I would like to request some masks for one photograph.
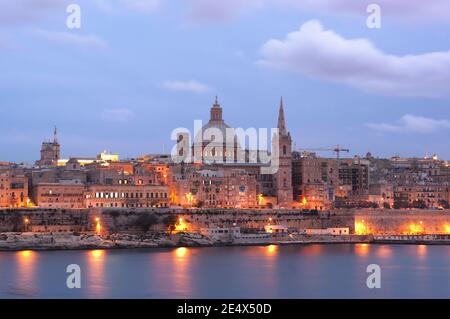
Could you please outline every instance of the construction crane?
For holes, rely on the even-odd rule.
[[[322,152],[323,151],[332,152],[336,153],[336,157],[339,162],[341,152],[350,152],[350,150],[345,148],[341,148],[338,144],[335,148],[321,148],[305,149],[301,148],[298,150],[305,151],[310,151],[314,152],[318,151]]]

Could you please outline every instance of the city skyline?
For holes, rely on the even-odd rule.
[[[61,158],[73,158],[94,157],[101,153],[117,154],[122,159],[129,159],[136,158],[150,154],[166,154],[170,155],[176,145],[176,141],[172,139],[170,144],[161,144],[161,152],[147,152],[143,151],[135,156],[128,156],[119,152],[117,152],[115,148],[101,148],[89,154],[84,153],[78,154],[69,154],[64,151],[64,142],[61,144],[61,129],[55,125],[53,128],[53,134],[48,136],[40,141],[46,143],[50,143],[56,141],[61,145]],[[303,151],[316,153],[318,157],[329,158],[335,158],[335,149],[339,149],[343,145],[328,145],[327,147],[317,148],[303,148],[302,146],[298,146],[294,139],[292,142],[292,151],[303,152]],[[385,156],[377,156],[375,153],[375,157],[384,158],[389,158],[398,156],[408,158],[427,158],[436,157],[443,160],[449,160],[446,158],[442,158],[438,152],[433,152],[422,155],[424,156],[408,156],[408,154],[401,156],[398,154],[393,154]],[[39,155],[35,153],[35,157],[28,160],[5,160],[3,157],[0,161],[8,161],[14,163],[24,163],[31,164],[35,162]],[[363,154],[356,154],[351,150],[343,149],[347,153],[343,153],[345,158],[350,158],[358,156],[362,157],[369,153],[373,156],[373,154],[369,151]],[[193,120],[192,127],[193,131],[190,131],[191,138],[191,142],[193,142],[195,131],[195,121],[205,124],[208,121],[198,120]],[[233,129],[243,129],[244,131],[248,129],[254,129],[254,127],[246,126],[241,127],[230,127]],[[244,149],[248,149],[248,141],[244,141],[241,139],[246,137],[239,137],[239,141],[245,145]],[[218,101],[218,96],[215,96],[215,101],[210,105],[214,106]],[[268,133],[275,125],[270,126],[272,127],[263,128],[268,130]],[[176,130],[181,128],[175,128],[170,135],[173,135]],[[281,97],[281,106],[283,103],[283,97]],[[268,138],[267,143],[270,143],[270,138]],[[262,128],[255,128],[257,131]],[[188,125],[186,128],[191,129]],[[264,149],[259,150],[264,152]]]
[[[1,161],[30,162],[37,160],[41,141],[50,138],[53,126],[59,126],[62,156],[93,156],[105,148],[130,159],[146,153],[160,153],[171,146],[170,133],[175,127],[191,127],[194,119],[207,119],[207,112],[215,95],[219,95],[226,119],[234,127],[273,127],[279,96],[284,96],[288,125],[297,148],[327,148],[339,145],[350,149],[350,156],[371,153],[377,157],[421,157],[435,154],[444,159],[450,158],[450,151],[445,148],[450,128],[448,59],[450,43],[447,35],[450,29],[445,10],[424,10],[418,1],[407,1],[409,10],[403,18],[387,1],[380,1],[383,11],[381,29],[371,29],[366,26],[366,5],[352,5],[346,0],[339,9],[310,3],[294,5],[292,1],[233,1],[229,5],[193,0],[182,3],[178,1],[93,1],[78,1],[82,14],[80,29],[67,29],[66,24],[68,1],[27,1],[36,10],[24,10],[21,3],[5,4],[0,15],[0,67],[3,71],[0,75],[0,117],[17,119],[3,122],[0,130]],[[341,44],[340,54],[332,49]],[[366,57],[361,60],[355,59],[354,54]],[[318,154],[329,158],[333,154]],[[331,65],[343,66],[335,70]],[[426,13],[419,17],[416,12]]]

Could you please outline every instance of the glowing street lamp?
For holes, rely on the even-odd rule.
[[[301,205],[304,206],[307,204],[307,200],[305,196],[302,197]]]
[[[263,205],[264,201],[264,199],[263,194],[259,194],[257,195],[258,205]]]
[[[25,231],[28,231],[28,226],[30,222],[29,218],[25,217],[23,221],[25,225]]]
[[[191,192],[187,193],[186,192],[185,196],[188,203],[190,206],[192,203],[194,198],[193,197],[193,196]]]

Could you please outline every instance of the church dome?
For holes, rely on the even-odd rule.
[[[215,101],[210,111],[210,120],[202,127],[201,131],[196,134],[194,141],[193,146],[203,151],[201,155],[204,160],[216,161],[218,156],[225,158],[228,154],[232,154],[234,148],[234,153],[236,154],[238,148],[240,148],[238,139],[234,132],[229,125],[226,124],[222,117],[222,108],[218,102],[217,95]],[[234,134],[231,138],[227,134]],[[228,140],[232,140],[232,143],[228,143]],[[204,149],[209,146],[210,149]]]

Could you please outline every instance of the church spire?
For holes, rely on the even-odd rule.
[[[58,143],[57,131],[57,127],[55,125],[54,130],[54,137],[53,141],[55,144]]]
[[[283,102],[283,98],[281,97],[279,110],[278,121],[278,127],[279,133],[282,137],[283,136],[287,135],[287,133],[285,121],[284,109]]]

